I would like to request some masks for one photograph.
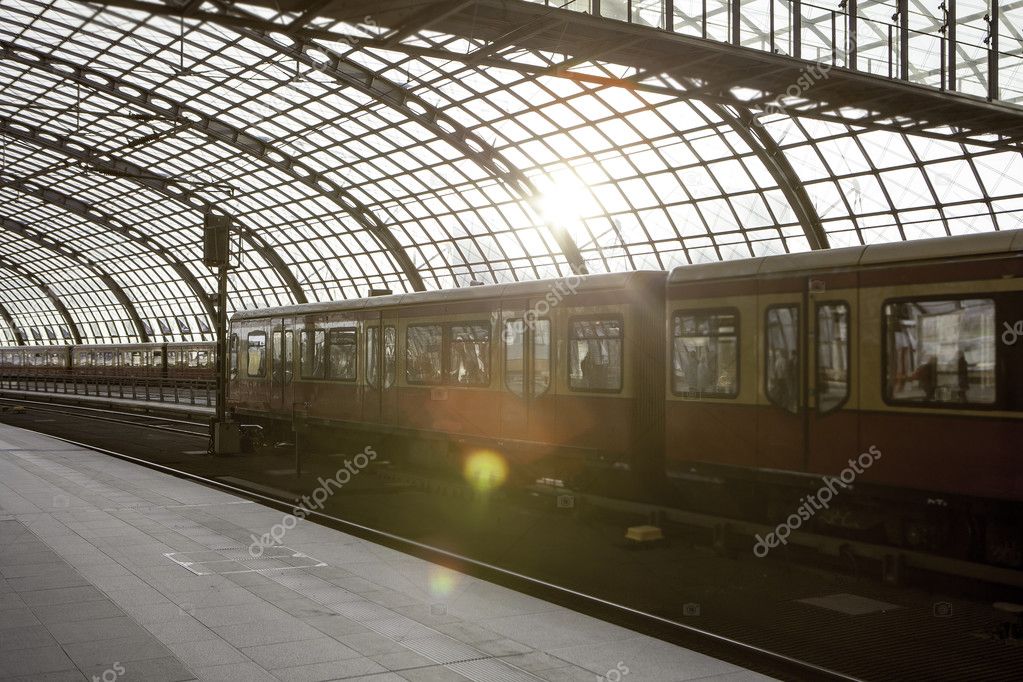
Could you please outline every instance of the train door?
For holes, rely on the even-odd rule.
[[[271,334],[271,376],[270,387],[271,391],[270,402],[271,409],[276,412],[291,412],[294,400],[294,338],[293,325],[289,325],[285,319],[274,319]]]
[[[807,335],[810,352],[807,353],[809,394],[807,404],[807,469],[821,474],[836,475],[848,465],[848,459],[858,454],[858,403],[855,396],[853,365],[856,358],[858,310],[855,288],[840,289],[821,279],[810,283],[809,312]]]
[[[504,355],[503,362],[504,369],[501,416],[503,436],[510,439],[540,441],[549,440],[549,434],[537,434],[537,427],[542,422],[538,417],[542,411],[551,409],[552,365],[551,320],[533,315],[506,311],[502,316],[502,331]]]
[[[802,279],[796,282],[788,280],[767,282],[758,297],[758,307],[760,334],[759,363],[760,406],[757,422],[757,468],[801,471],[805,465],[806,432],[808,421],[806,375],[806,319]]]
[[[365,389],[363,403],[364,420],[382,423],[394,423],[396,419],[397,403],[396,370],[397,334],[396,318],[382,314],[367,322],[365,336]]]

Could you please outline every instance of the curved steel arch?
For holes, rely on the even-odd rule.
[[[135,305],[120,285],[106,272],[80,252],[68,246],[49,242],[39,236],[33,234],[28,225],[19,221],[9,218],[0,216],[0,229],[12,232],[44,249],[68,258],[88,270],[108,288],[118,302],[124,309],[136,330],[137,335],[141,342],[151,341]]]
[[[347,59],[328,47],[290,35],[296,46],[290,47],[272,38],[264,31],[242,27],[234,27],[235,32],[333,78],[340,83],[358,90],[383,104],[397,110],[443,139],[503,182],[540,216],[541,212],[536,205],[540,193],[532,181],[490,144],[434,105],[376,72],[354,61]],[[547,223],[547,227],[575,274],[587,274],[587,268],[578,245],[563,227]],[[327,63],[317,60],[307,53],[313,49],[329,58]],[[244,16],[252,16],[235,7],[230,7],[237,13]],[[222,3],[216,3],[221,10],[226,10]]]
[[[226,212],[196,193],[180,188],[180,193],[173,192],[168,189],[174,182],[132,162],[105,154],[101,157],[86,151],[78,145],[72,145],[69,138],[0,117],[0,134],[15,138],[30,144],[47,148],[95,167],[104,172],[119,176],[146,187],[194,211],[226,214]],[[258,252],[279,275],[282,281],[291,291],[296,303],[306,303],[307,299],[294,275],[277,253],[249,228],[241,227],[242,236],[252,248]]]
[[[57,207],[103,229],[116,234],[148,250],[162,259],[188,287],[199,301],[208,316],[211,330],[216,324],[216,311],[211,299],[196,276],[179,260],[173,254],[150,238],[134,234],[125,226],[118,223],[115,218],[78,199],[49,188],[35,188],[26,181],[19,179],[5,181],[5,185],[20,193]]]
[[[27,281],[44,294],[50,301],[57,313],[63,318],[71,333],[75,344],[81,345],[82,339],[78,327],[68,309],[47,283],[40,281],[38,277],[17,265],[0,257],[0,269],[6,269],[16,274]]]
[[[394,259],[414,290],[423,291],[425,286],[418,270],[395,236],[363,203],[337,184],[300,160],[275,148],[269,143],[193,108],[170,101],[141,86],[32,49],[14,45],[8,41],[0,41],[0,60],[14,61],[30,68],[41,69],[59,78],[68,80],[147,110],[156,115],[170,119],[232,147],[242,153],[257,159],[312,189],[315,193],[329,200],[351,216],[371,234]]]
[[[15,342],[17,345],[22,346],[26,345],[24,338],[10,313],[4,305],[0,303],[0,316],[8,326],[10,329]]]
[[[778,144],[759,122],[750,109],[735,107],[737,115],[733,115],[725,106],[704,102],[729,124],[729,125],[757,155],[776,182],[792,208],[805,234],[811,249],[816,250],[831,248],[828,237],[818,213],[795,170]]]

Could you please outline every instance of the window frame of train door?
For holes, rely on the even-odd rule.
[[[805,470],[808,454],[809,422],[809,367],[807,357],[809,345],[807,318],[809,306],[808,278],[804,275],[794,274],[784,278],[801,281],[798,291],[794,288],[766,293],[759,290],[757,295],[758,323],[763,340],[759,342],[758,355],[764,360],[759,372],[758,384],[762,387],[765,410],[770,411],[757,421],[757,449],[755,460],[757,468],[792,470]],[[798,376],[796,382],[798,393],[793,410],[772,398],[770,378],[773,371],[771,356],[771,338],[768,320],[773,309],[796,309],[799,318],[794,326],[795,349],[798,355]],[[767,416],[775,410],[783,416]],[[786,419],[797,419],[798,423],[785,422]]]
[[[553,317],[547,316],[541,317],[534,315],[531,323],[526,323],[526,317],[531,308],[521,312],[517,309],[511,312],[502,309],[500,318],[501,322],[502,355],[501,364],[501,381],[503,389],[514,398],[522,402],[524,421],[521,426],[522,434],[527,437],[532,428],[532,412],[534,403],[553,389],[556,376],[554,368],[555,362],[555,347],[553,343],[554,327]],[[509,383],[509,326],[517,323],[522,327],[518,335],[521,340],[522,352],[522,383],[518,394]],[[547,324],[549,376],[543,392],[536,392],[536,324]],[[502,426],[505,417],[502,413]]]
[[[294,329],[289,326],[285,318],[271,319],[271,326],[269,343],[271,360],[270,369],[270,402],[271,410],[279,410],[291,412],[293,405],[287,404],[288,392],[288,387],[291,387],[293,399],[294,365]],[[291,367],[288,362],[289,336],[291,349]],[[277,338],[281,339],[279,353],[275,347]]]
[[[364,350],[366,355],[363,359],[366,370],[364,379],[365,393],[375,392],[377,402],[374,420],[381,423],[392,423],[395,419],[396,405],[392,405],[394,393],[397,389],[398,324],[396,317],[386,317],[386,310],[378,310],[363,323],[364,337]],[[369,352],[371,335],[375,337],[374,341],[376,356],[375,366],[376,376],[376,386],[370,380]],[[387,337],[387,330],[392,330],[394,350],[392,358],[390,383],[388,386]],[[364,397],[363,415],[365,419],[366,411]],[[370,334],[370,329],[375,330],[374,334]]]

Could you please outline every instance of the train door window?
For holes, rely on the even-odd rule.
[[[442,329],[440,325],[411,325],[407,328],[406,339],[406,379],[411,384],[440,384],[442,376]]]
[[[210,355],[207,350],[200,350],[196,352],[196,363],[197,367],[202,368],[206,368],[210,366]]]
[[[475,321],[464,323],[453,324],[448,327],[448,361],[449,383],[456,385],[490,385],[490,338],[491,330],[489,321]]]
[[[284,332],[284,383],[289,384],[292,382],[294,373],[294,335],[293,331],[289,329]]]
[[[271,354],[272,358],[271,369],[271,379],[276,384],[283,383],[284,371],[282,340],[282,331],[278,330],[272,332],[271,345]]]
[[[677,312],[672,318],[672,392],[676,395],[694,398],[735,398],[739,392],[738,362],[739,334],[739,314],[737,309],[732,308],[716,311]]]
[[[247,375],[250,377],[261,377],[265,376],[266,343],[266,336],[265,332],[250,332],[247,337]]]
[[[770,306],[766,312],[765,327],[766,359],[765,366],[767,399],[773,404],[795,414],[799,412],[801,393],[800,379],[801,373],[799,307],[792,305]]]
[[[302,330],[300,334],[300,362],[302,378],[323,379],[325,371],[324,355],[326,336],[326,331],[318,329]]]
[[[886,399],[893,402],[936,404],[990,405],[996,401],[996,354],[997,348],[996,309],[994,300],[962,298],[941,300],[917,300],[888,303],[884,306],[885,344]]]
[[[504,340],[505,384],[509,391],[518,397],[523,397],[525,390],[525,326],[522,319],[510,319],[505,321],[503,340]]]
[[[161,350],[157,350],[152,353],[152,366],[159,368],[162,367],[163,361],[163,354]]]
[[[821,303],[817,307],[816,332],[815,336],[817,345],[816,398],[818,412],[825,413],[840,408],[849,396],[849,305],[843,302]]]
[[[396,381],[396,327],[387,325],[384,329],[383,345],[384,361],[384,388],[388,389],[394,386]]]
[[[357,333],[355,329],[330,329],[329,334],[329,349],[328,358],[329,378],[340,381],[355,381],[357,377]]]
[[[239,368],[239,338],[237,334],[231,334],[229,342],[229,366],[230,378],[233,379],[237,377]]]
[[[623,357],[623,320],[619,317],[589,317],[569,319],[569,357],[568,376],[570,389],[577,391],[606,392],[618,392],[622,389],[623,377],[622,363]]]
[[[379,384],[379,350],[378,345],[380,341],[379,331],[379,327],[366,327],[366,381],[369,386],[376,388]]]
[[[547,393],[551,385],[552,369],[552,352],[551,323],[549,319],[538,319],[533,322],[532,334],[533,376],[532,396],[536,397]]]

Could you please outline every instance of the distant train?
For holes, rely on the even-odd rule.
[[[1023,342],[1007,335],[1023,317],[1023,233],[1015,231],[684,266],[670,272],[638,272],[477,287],[240,312],[231,323],[229,406],[244,419],[289,429],[296,419],[330,433],[363,431],[399,444],[418,460],[449,466],[482,449],[497,451],[521,479],[579,488],[614,478],[617,494],[663,501],[668,490],[683,490],[687,505],[775,523],[794,513],[804,495],[821,487],[821,476],[837,477],[859,453],[880,451],[884,459],[864,471],[812,523],[905,546],[1023,567]]]
[[[215,379],[216,344],[207,342],[114,344],[61,346],[28,346],[0,347],[0,376],[55,376],[94,377],[158,377],[174,379]]]

